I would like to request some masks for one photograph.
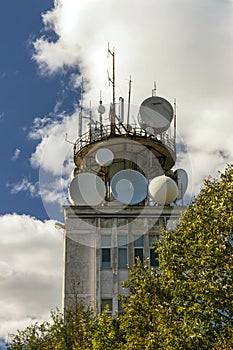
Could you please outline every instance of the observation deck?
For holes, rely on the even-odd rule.
[[[117,158],[123,158],[120,156],[131,152],[131,157],[141,158],[141,167],[150,178],[150,168],[154,168],[153,160],[153,156],[159,164],[163,171],[167,172],[174,166],[176,159],[176,148],[175,139],[168,136],[168,131],[157,135],[150,134],[143,129],[137,126],[127,128],[127,125],[120,124],[115,126],[115,132],[112,133],[111,125],[101,125],[100,128],[91,128],[79,138],[77,140],[74,145],[74,162],[79,170],[85,162],[85,167],[93,170],[97,170],[98,166],[95,161],[95,154],[98,149],[105,147],[105,146],[113,151]],[[150,153],[152,153],[151,159],[147,159]]]

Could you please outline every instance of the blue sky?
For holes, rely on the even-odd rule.
[[[34,2],[27,0],[20,1],[4,1],[1,3],[0,20],[0,39],[2,48],[0,58],[0,87],[1,91],[0,100],[1,118],[0,122],[1,128],[1,137],[0,142],[2,162],[1,173],[1,188],[2,200],[0,206],[0,210],[1,214],[16,212],[19,213],[29,213],[44,218],[45,214],[40,198],[32,200],[26,193],[20,193],[16,195],[11,195],[11,188],[5,185],[20,181],[22,177],[30,175],[31,179],[35,181],[38,176],[38,171],[32,169],[29,163],[30,154],[36,143],[28,139],[27,135],[35,116],[41,116],[52,111],[60,89],[60,80],[57,76],[52,79],[42,78],[39,74],[36,66],[31,57],[32,49],[32,41],[35,36],[40,34],[42,27],[40,13],[51,7],[53,1],[40,1]],[[16,149],[20,149],[20,153],[17,159],[12,160]]]
[[[186,169],[189,176],[188,195],[197,194],[204,178],[210,174],[214,175],[233,161],[233,121],[232,117],[233,103],[232,95],[233,87],[233,2],[229,0],[145,0],[78,0],[37,1],[27,0],[2,0],[0,15],[0,42],[1,46],[0,65],[0,136],[1,159],[0,184],[0,337],[24,327],[35,320],[42,321],[49,318],[50,308],[61,306],[62,266],[62,233],[54,229],[54,220],[62,220],[62,205],[67,203],[67,192],[70,174],[74,166],[72,162],[72,146],[65,142],[65,133],[72,142],[77,138],[78,107],[81,77],[85,78],[84,106],[88,107],[91,99],[93,108],[98,105],[100,90],[105,104],[109,103],[111,94],[107,79],[107,70],[111,71],[111,62],[107,57],[107,43],[116,50],[116,95],[127,98],[129,76],[132,75],[132,101],[135,120],[141,101],[150,96],[155,80],[157,84],[157,94],[169,100],[177,99],[177,115],[178,135],[186,146],[181,147],[176,167]]]
[[[33,40],[43,35],[43,27],[41,19],[41,14],[52,7],[53,2],[46,0],[33,2],[29,0],[16,1],[10,0],[1,2],[0,21],[0,40],[1,44],[0,67],[0,123],[1,131],[0,146],[2,150],[1,155],[0,189],[1,193],[0,214],[10,213],[29,214],[41,219],[49,218],[40,197],[32,197],[28,191],[21,191],[12,195],[12,185],[18,183],[25,177],[33,183],[38,182],[38,169],[34,169],[30,164],[30,157],[38,142],[29,138],[28,135],[32,127],[34,118],[48,116],[57,119],[54,110],[59,101],[59,107],[56,112],[60,110],[72,111],[77,92],[69,87],[69,76],[63,72],[47,77],[40,74],[38,67],[32,58],[33,52]],[[52,38],[56,37],[52,31],[48,34]]]

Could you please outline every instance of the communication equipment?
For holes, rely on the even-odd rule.
[[[183,169],[177,169],[174,173],[174,175],[177,180],[178,189],[179,193],[178,191],[177,201],[178,200],[182,199],[187,189],[188,185],[188,177],[187,172]]]
[[[142,129],[146,130],[149,127],[153,128],[156,134],[166,131],[169,127],[173,118],[173,107],[168,101],[161,97],[156,96],[152,96],[144,100],[141,105],[138,116],[138,121]]]
[[[154,177],[156,178],[152,179],[149,185],[149,194],[155,202],[156,202],[162,205],[171,203],[172,202],[177,198],[178,194],[178,189],[177,185],[175,181],[169,177],[162,175],[163,176]]]
[[[77,174],[77,168],[74,168],[72,171],[70,177],[72,181],[73,179]]]
[[[107,166],[111,164],[114,158],[114,154],[113,153],[110,149],[104,148],[100,149],[96,152],[96,154],[95,159],[97,163],[101,166]]]
[[[101,178],[94,174],[89,172],[84,172],[86,173],[81,173],[74,177],[70,184],[68,195],[70,201],[72,205],[85,205],[94,206],[98,205],[102,203],[105,197],[106,191],[105,185]]]
[[[103,104],[102,105],[102,101],[100,101],[100,105],[98,107],[98,113],[102,115],[103,114],[104,114],[106,110]]]
[[[113,176],[111,184],[111,190],[114,197],[119,201],[125,204],[135,204],[139,203],[145,199],[147,195],[148,184],[148,180],[139,172],[135,170],[129,169],[125,169],[127,170],[122,170],[118,172]]]
[[[155,135],[155,131],[154,128],[150,127],[146,127],[145,131],[150,135],[154,135],[153,136]]]

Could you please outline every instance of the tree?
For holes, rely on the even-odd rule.
[[[135,270],[131,270],[129,282],[125,285],[131,289],[129,297],[123,299],[123,306],[125,314],[120,326],[126,330],[126,342],[125,349],[204,349],[233,349],[232,327],[233,319],[233,251],[231,241],[233,226],[233,166],[228,166],[225,173],[221,174],[219,179],[207,178],[200,193],[181,219],[178,227],[172,233],[165,229],[162,233],[162,240],[154,244],[160,258],[160,271],[154,271],[146,262],[138,264]]]
[[[200,193],[182,217],[178,226],[174,231],[163,230],[161,240],[154,243],[154,248],[159,255],[160,269],[150,268],[146,259],[143,263],[139,259],[136,267],[130,270],[129,280],[123,285],[129,289],[129,296],[121,297],[124,313],[112,319],[107,310],[97,318],[91,310],[84,311],[83,306],[77,304],[74,310],[67,311],[66,323],[58,312],[53,314],[53,324],[34,325],[19,333],[13,337],[13,350],[48,350],[52,349],[69,350],[83,349],[106,350],[181,350],[233,350],[233,195],[233,166],[229,165],[224,173],[220,174],[219,178],[209,178],[205,181]]]
[[[62,314],[57,310],[51,313],[52,321],[51,323],[47,322],[40,324],[37,323],[28,327],[22,331],[18,331],[18,334],[12,336],[11,346],[8,348],[14,350],[75,350],[79,349],[92,350],[92,341],[94,330],[96,325],[95,318],[93,311],[89,309],[85,310],[82,304],[78,304],[75,308],[67,309],[65,321]]]

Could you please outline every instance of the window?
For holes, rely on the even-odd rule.
[[[127,268],[128,258],[127,240],[127,236],[118,236],[118,268]]]
[[[108,313],[111,313],[112,311],[112,299],[102,299],[101,302],[101,312],[104,312],[106,306],[108,305],[109,309]]]
[[[136,264],[137,257],[139,257],[142,262],[144,259],[144,236],[139,236],[141,237],[135,236],[134,245],[134,259]]]
[[[149,236],[150,252],[150,266],[153,267],[159,267],[159,264],[158,253],[157,253],[154,251],[153,242],[159,237],[155,236]]]
[[[101,236],[101,267],[103,268],[107,268],[111,267],[111,235],[107,235],[105,236]]]
[[[121,300],[118,300],[118,313],[123,313],[123,311],[124,311],[122,307],[122,303]]]

